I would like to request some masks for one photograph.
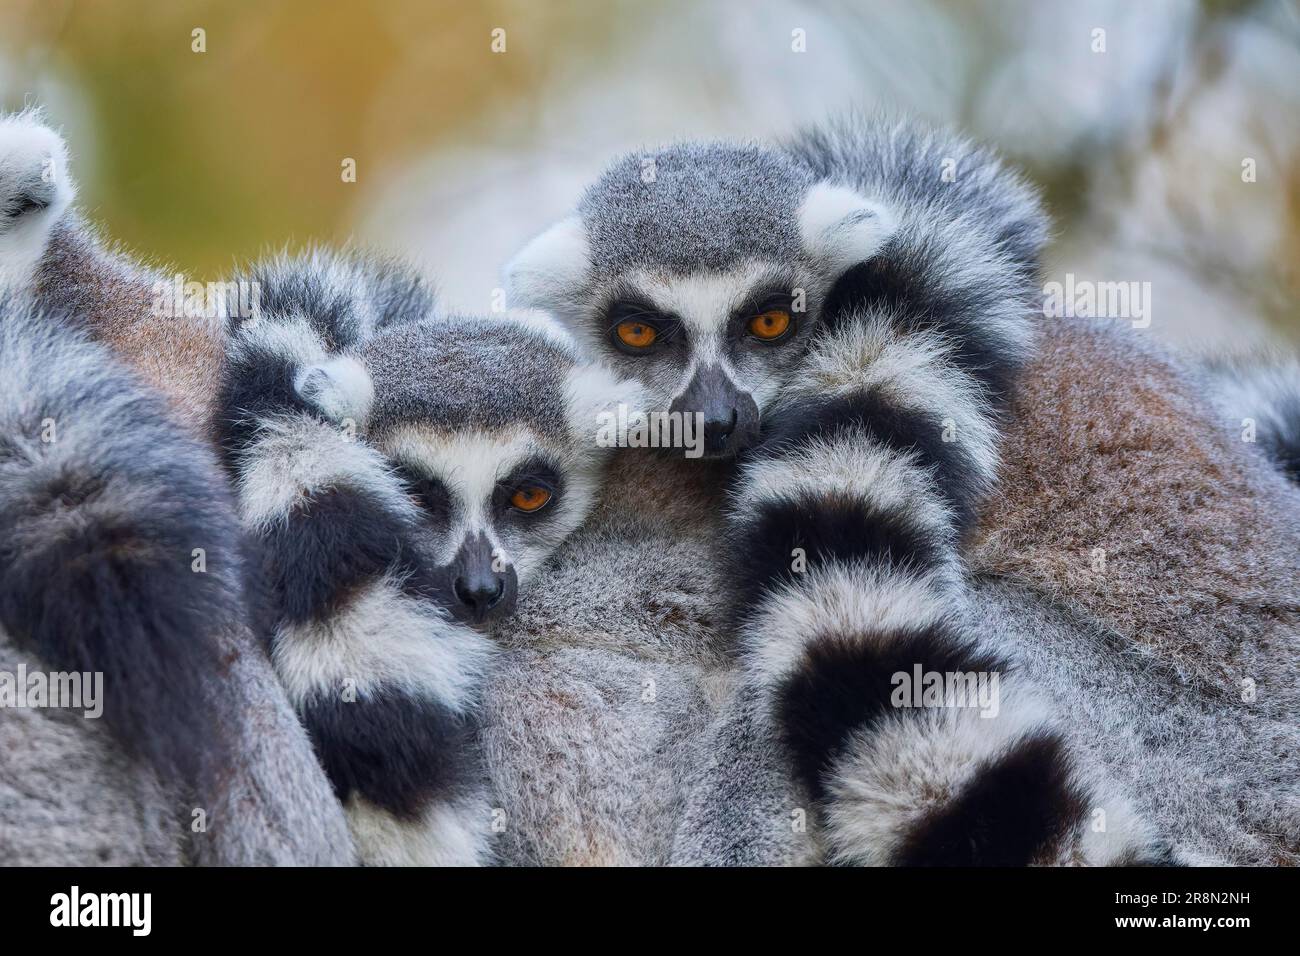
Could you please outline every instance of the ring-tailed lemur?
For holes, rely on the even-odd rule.
[[[5,709],[0,724],[0,829],[4,860],[16,863],[345,863],[354,859],[346,822],[251,629],[245,606],[257,588],[244,578],[242,542],[226,483],[212,449],[199,442],[182,416],[92,337],[111,337],[96,303],[129,293],[93,262],[35,294],[33,277],[52,262],[45,243],[68,224],[72,189],[62,140],[30,112],[0,119],[0,272],[9,291],[0,289],[0,498],[4,531],[0,551],[0,644],[10,676],[23,663],[32,675],[55,669],[104,675],[103,727],[56,710]],[[184,359],[184,353],[154,356],[158,364]]]
[[[275,261],[250,273],[261,292],[253,317],[234,331],[221,403],[223,440],[245,522],[263,545],[263,570],[275,601],[272,659],[349,814],[363,863],[470,864],[488,861],[492,818],[478,756],[479,684],[492,655],[484,630],[512,611],[517,591],[587,514],[607,452],[595,445],[597,414],[609,403],[636,402],[637,390],[580,357],[568,336],[544,318],[435,319],[428,291],[413,274],[392,263],[317,253],[301,260]]]
[[[674,146],[654,154],[651,177],[639,155],[621,158],[586,192],[575,214],[534,241],[507,268],[512,295],[562,313],[597,354],[614,357],[649,385],[665,407],[702,414],[710,452],[736,454],[764,438],[739,469],[732,492],[734,582],[742,605],[740,633],[750,674],[768,697],[798,772],[816,803],[828,806],[828,840],[834,860],[873,863],[961,863],[1106,862],[1154,859],[1149,836],[1121,803],[1075,773],[1068,744],[994,646],[981,646],[960,619],[962,572],[958,546],[997,475],[997,412],[1033,341],[1029,315],[1038,251],[1046,230],[1033,193],[988,155],[963,143],[909,131],[845,128],[788,150],[718,144]],[[1001,679],[1001,712],[992,719],[941,694],[943,706],[898,707],[898,674]],[[954,184],[940,178],[946,156],[964,172]],[[1112,824],[1102,833],[1088,825],[1103,805]]]
[[[512,638],[520,647],[489,703],[497,710],[486,738],[499,786],[508,785],[515,860],[557,860],[771,862],[790,859],[789,815],[798,798],[783,789],[782,772],[757,712],[743,699],[725,704],[713,723],[699,715],[714,705],[729,674],[711,638],[721,582],[711,577],[716,526],[700,520],[720,509],[714,480],[701,480],[699,465],[671,475],[624,452],[595,527],[574,537],[554,588],[532,588]],[[1269,773],[1283,744],[1272,718],[1277,668],[1255,667],[1263,691],[1257,704],[1230,711],[1186,689],[1154,662],[1135,671],[1130,652],[1110,628],[1115,612],[1093,600],[1097,623],[1079,622],[1077,581],[1069,571],[1070,556],[1097,536],[1078,515],[1078,489],[1113,474],[1113,494],[1159,503],[1199,487],[1187,468],[1133,473],[1115,459],[1150,403],[1129,387],[1152,376],[1148,365],[1098,378],[1120,353],[1072,333],[1037,365],[1030,406],[1045,422],[1022,438],[1012,431],[1010,499],[998,518],[1031,522],[1015,538],[1031,548],[998,548],[985,564],[1013,570],[1016,562],[1040,577],[1056,559],[1073,589],[1061,594],[1060,612],[1024,583],[1032,574],[976,585],[982,626],[1015,635],[1033,676],[1069,705],[1084,740],[1103,741],[1097,753],[1135,792],[1164,804],[1159,820],[1237,861],[1262,861],[1282,853],[1287,830],[1280,803],[1270,818],[1258,796],[1278,790]],[[1162,552],[1186,554],[1177,576],[1213,574],[1214,567],[1182,538],[1178,516],[1157,512],[1159,534],[1142,533],[1143,564],[1126,551],[1096,594],[1156,618],[1168,573],[1153,559]],[[1229,589],[1219,592],[1219,608],[1199,611],[1194,632],[1212,634],[1228,613],[1236,631],[1251,624],[1244,602],[1281,587],[1262,571],[1279,549],[1263,543],[1250,551],[1254,570],[1235,602]],[[1198,433],[1197,409],[1179,404],[1161,418],[1182,423],[1165,444],[1230,472],[1237,464]],[[1236,481],[1217,498],[1236,501],[1238,509],[1214,504],[1214,488],[1195,491],[1210,521],[1229,529],[1253,500]],[[1034,530],[1034,488],[1070,488],[1052,510],[1052,538]],[[1172,733],[1164,734],[1133,702],[1158,698]],[[1255,816],[1227,822],[1231,834],[1210,831],[1215,812],[1240,816],[1243,807]],[[1105,435],[1106,465],[1095,467],[1088,438]],[[1238,735],[1247,745],[1228,746],[1238,714],[1254,720]],[[1203,747],[1196,743],[1197,728],[1212,726],[1220,738]],[[1276,527],[1251,527],[1252,540],[1272,541]],[[1207,780],[1226,788],[1215,801],[1204,792]],[[1078,447],[1052,444],[1074,436],[1086,439]],[[544,833],[520,832],[537,823],[548,824]]]

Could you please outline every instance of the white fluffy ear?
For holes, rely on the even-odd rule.
[[[342,424],[349,420],[360,426],[367,421],[374,397],[373,383],[369,373],[359,361],[349,356],[339,356],[302,368],[295,377],[294,388],[300,398],[317,409],[329,420],[337,424]]]
[[[556,345],[567,350],[574,351],[578,349],[578,343],[567,327],[553,314],[545,310],[537,309],[510,309],[501,315],[502,321],[508,321],[534,332]]]
[[[809,190],[799,210],[799,222],[802,240],[807,250],[827,265],[832,275],[837,276],[874,255],[892,235],[897,225],[896,217],[888,207],[849,188],[828,183],[818,183]]]
[[[596,437],[601,427],[601,417],[618,414],[619,406],[625,406],[629,415],[645,410],[647,395],[642,385],[634,380],[621,378],[604,363],[594,362],[575,366],[569,373],[566,390],[568,417],[571,429],[575,435]]]
[[[580,217],[575,214],[557,223],[528,243],[505,267],[504,278],[508,302],[511,308],[535,308],[551,310],[561,314],[571,312],[572,300],[585,281],[590,270],[590,256],[586,231]]]

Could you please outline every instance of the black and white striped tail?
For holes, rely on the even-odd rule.
[[[767,441],[741,469],[732,496],[740,590],[747,595],[740,631],[748,669],[769,699],[801,780],[822,810],[830,857],[836,862],[881,865],[1006,865],[1133,862],[1152,858],[1149,837],[1122,801],[1103,794],[1085,779],[1062,736],[993,642],[976,638],[963,627],[960,540],[996,475],[996,424],[985,384],[953,358],[959,349],[939,332],[898,325],[889,311],[862,308],[816,342],[800,380],[774,417]],[[920,690],[930,675],[960,675],[976,684],[951,684],[927,699]],[[963,697],[981,681],[994,691]]]
[[[26,298],[7,298],[0,292],[0,628],[54,669],[103,674],[105,721],[128,751],[150,762],[164,782],[185,781],[204,798],[213,798],[230,772],[231,754],[221,704],[207,686],[221,666],[223,635],[243,626],[242,559],[234,510],[212,453],[171,421],[164,402],[116,364],[108,352],[69,328],[70,321],[37,311]]]
[[[394,275],[389,266],[360,266],[318,255],[304,261],[277,264],[259,274],[262,309],[256,320],[234,330],[222,400],[222,443],[238,492],[242,519],[260,547],[271,607],[271,653],[278,674],[310,734],[322,763],[347,811],[362,861],[371,864],[471,865],[488,862],[491,816],[476,736],[479,687],[491,653],[485,636],[449,621],[417,546],[417,512],[384,459],[358,436],[370,396],[368,375],[351,354],[372,329],[403,318],[393,308],[423,315],[428,308],[416,283]],[[311,369],[325,369],[328,389],[317,388]]]

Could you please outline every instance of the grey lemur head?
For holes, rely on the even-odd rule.
[[[757,439],[759,416],[777,394],[808,337],[820,305],[835,279],[851,266],[870,257],[890,235],[894,221],[885,206],[846,187],[823,182],[784,153],[755,145],[680,144],[646,156],[628,155],[615,162],[584,194],[575,213],[533,240],[506,268],[506,281],[513,304],[549,309],[562,318],[589,349],[646,385],[648,408],[702,414],[706,455],[733,455]]]
[[[642,388],[583,358],[572,338],[548,316],[512,314],[497,318],[446,317],[382,327],[351,353],[307,366],[296,373],[296,392],[330,421],[356,421],[361,439],[384,459],[402,509],[420,526],[419,542],[453,617],[481,626],[509,614],[517,594],[544,561],[584,519],[593,503],[607,451],[596,442],[599,416],[622,403],[640,408]]]

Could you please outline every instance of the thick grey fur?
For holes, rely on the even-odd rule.
[[[501,856],[520,862],[593,862],[786,863],[817,858],[817,837],[789,825],[806,801],[787,777],[763,707],[731,679],[715,574],[718,505],[709,478],[661,467],[624,470],[626,455],[614,464],[601,509],[558,555],[548,582],[520,604],[516,676],[496,690],[498,724],[488,726],[487,745],[510,821]],[[1071,741],[1088,763],[1112,776],[1185,860],[1259,864],[1279,862],[1296,852],[1296,776],[1275,766],[1295,709],[1289,697],[1260,708],[1241,708],[1189,684],[1177,665],[1155,662],[1120,629],[1121,620],[1092,617],[1083,606],[994,577],[971,579],[968,618],[979,631],[998,634],[1071,725]],[[678,272],[725,265],[768,249],[788,249],[788,228],[771,225],[798,205],[789,199],[808,180],[785,164],[754,164],[751,147],[679,146],[653,152],[658,191],[639,186],[641,156],[621,159],[587,194],[578,208],[590,243],[592,268],[569,293],[571,303],[582,303],[590,285],[647,264]],[[1007,258],[973,296],[967,317],[978,326],[981,303],[1023,297],[1032,286],[1032,255],[1046,232],[1034,215],[1024,216],[1025,191],[997,189],[998,170],[984,151],[898,124],[849,123],[803,136],[789,150],[816,176],[885,192],[915,216],[955,219],[996,238]],[[721,186],[712,203],[680,202],[698,184],[677,159],[736,158],[737,177],[721,162],[711,169]],[[674,695],[659,708],[642,703],[627,668],[662,683],[665,656],[674,665]],[[1279,644],[1268,670],[1296,674],[1294,639]],[[751,202],[768,230],[739,230],[718,220],[746,214]],[[939,189],[940,160],[955,157],[960,175],[955,188]],[[934,265],[955,277],[974,264],[957,257]],[[1018,364],[1028,356],[995,335],[990,342]],[[534,699],[520,696],[529,673],[543,689]],[[1215,645],[1214,651],[1231,670],[1235,647]],[[1229,628],[1231,610],[1197,629]],[[699,749],[672,745],[686,739],[709,742]],[[1179,746],[1178,722],[1194,732]]]
[[[245,623],[239,568],[224,549],[234,515],[214,455],[168,420],[162,401],[122,370],[105,350],[16,298],[3,306],[0,324],[0,422],[10,447],[0,451],[0,500],[23,534],[32,534],[31,552],[5,561],[4,602],[25,623],[21,608],[38,606],[42,595],[21,593],[24,561],[60,540],[73,526],[59,508],[23,513],[41,487],[56,481],[93,483],[75,533],[93,546],[100,525],[126,547],[140,550],[139,575],[155,576],[154,549],[179,545],[174,561],[188,572],[190,556],[169,525],[178,508],[211,522],[192,544],[210,548],[210,576],[192,579],[209,591],[202,629],[173,636],[205,651],[166,651],[172,668],[188,665],[205,669],[188,675],[173,669],[166,675],[186,689],[183,701],[165,686],[148,685],[151,661],[132,661],[132,688],[140,698],[126,717],[113,699],[124,690],[112,647],[84,665],[105,670],[105,719],[91,722],[72,712],[44,709],[5,709],[0,715],[0,859],[12,864],[337,864],[351,861],[351,845],[340,810],[273,678],[262,649]],[[0,628],[0,670],[59,671],[65,662],[43,657],[41,628],[31,633]],[[88,632],[99,631],[100,595],[76,590],[58,595]],[[148,627],[157,607],[117,607],[120,632]],[[59,430],[55,442],[42,446],[33,442],[45,417],[53,418]],[[185,488],[208,487],[210,500],[179,499],[177,482]],[[182,707],[204,720],[200,726],[178,719]],[[205,811],[205,827],[192,829],[196,807]],[[174,743],[149,739],[154,735],[179,735]],[[187,622],[184,609],[172,621]],[[80,636],[66,635],[74,649]]]
[[[606,278],[634,268],[659,266],[685,274],[703,269],[725,269],[750,256],[787,262],[805,257],[794,213],[814,178],[809,171],[781,153],[754,144],[715,143],[679,143],[646,155],[630,154],[615,161],[587,191],[577,207],[587,228],[593,274]]]
[[[428,324],[410,324],[389,330],[369,344],[361,354],[375,381],[376,397],[370,420],[373,428],[384,429],[400,423],[421,422],[439,429],[500,429],[519,422],[543,433],[560,434],[566,426],[565,418],[557,413],[556,402],[563,393],[563,372],[573,364],[573,349],[548,343],[544,337],[503,334],[503,323],[481,318],[453,317]],[[445,324],[445,334],[429,334]],[[430,377],[438,386],[430,388]]]
[[[0,862],[8,864],[348,864],[355,858],[343,814],[250,626],[237,529],[225,479],[202,435],[216,383],[212,329],[151,313],[153,270],[134,259],[107,250],[69,204],[75,191],[66,169],[66,148],[36,110],[0,120],[0,246],[22,254],[0,266],[0,372],[0,497],[6,526],[0,599],[11,625],[0,624],[0,669],[105,669],[106,718],[97,722],[53,709],[6,709],[0,713]],[[48,447],[37,442],[44,417],[54,417],[59,437]],[[103,637],[144,634],[157,643],[123,647]],[[192,547],[207,547],[208,572],[190,571]],[[39,585],[40,571],[61,548],[68,554]],[[114,589],[141,599],[105,604]],[[61,486],[79,490],[61,502],[49,496]],[[194,827],[196,807],[206,811],[206,828]],[[79,547],[104,547],[104,552],[78,556]],[[129,706],[120,705],[124,685],[132,689]],[[41,175],[52,158],[58,176]],[[98,590],[66,585],[90,581]]]

